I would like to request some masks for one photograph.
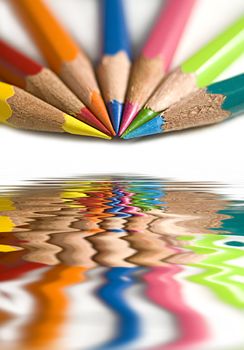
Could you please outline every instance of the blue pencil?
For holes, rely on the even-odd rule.
[[[99,289],[97,293],[99,297],[109,307],[115,312],[118,317],[117,333],[114,339],[98,348],[101,350],[106,350],[118,348],[126,346],[132,342],[137,340],[140,335],[141,331],[140,317],[129,305],[126,300],[125,293],[127,289],[133,286],[135,282],[135,273],[142,269],[139,267],[135,267],[130,268],[126,267],[113,267],[105,273],[106,283]]]
[[[130,54],[130,42],[127,28],[125,15],[123,5],[123,0],[102,0],[102,26],[103,42],[102,57],[98,67],[98,78],[101,88],[109,113],[114,128],[117,134],[118,133],[123,110],[123,106],[125,98],[131,65]]]

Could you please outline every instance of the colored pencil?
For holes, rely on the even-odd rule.
[[[85,106],[67,86],[59,79],[57,75],[47,68],[41,65],[14,48],[12,47],[2,40],[0,40],[0,77],[3,78],[5,82],[15,85],[26,90],[32,94],[66,113],[76,117],[78,119],[98,129],[104,133],[110,134],[104,126]]]
[[[78,47],[78,46],[57,20],[42,0],[12,0],[11,2],[17,10],[20,16],[39,48],[51,68],[79,98],[89,109],[106,127],[112,135],[115,135],[114,131],[98,86],[90,60],[83,50]]]
[[[17,128],[40,131],[57,132],[61,133],[65,132],[73,134],[111,139],[111,137],[80,121],[69,115],[64,113],[52,106],[21,89],[12,85],[0,82],[0,122]]]
[[[123,5],[123,0],[103,0],[102,4],[103,26],[103,54],[98,69],[98,78],[104,98],[106,102],[110,117],[115,131],[118,133],[123,110],[123,105],[125,97],[129,76],[131,63],[130,58],[130,44],[126,21]]]
[[[223,121],[240,113],[244,112],[244,74],[239,75],[226,80],[209,85],[207,88],[199,90],[189,95],[184,99],[175,104],[158,116],[129,133],[124,138],[126,139],[151,135],[190,128],[199,127],[206,125],[214,124]]]
[[[244,15],[222,33],[216,37],[187,60],[167,76],[158,87],[152,96],[124,133],[123,136],[149,121],[161,113],[172,105],[185,97],[191,93],[205,87],[213,82],[214,79],[221,73],[243,53],[244,43]]]
[[[158,19],[141,53],[133,65],[127,93],[123,116],[119,136],[124,132],[148,99],[160,82],[168,70],[189,18],[196,0],[167,0],[166,4],[161,11]]]

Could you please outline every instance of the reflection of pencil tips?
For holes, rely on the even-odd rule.
[[[11,219],[7,216],[0,216],[0,232],[11,232],[13,229],[15,225],[14,224]]]
[[[6,252],[6,253],[14,251],[22,250],[24,248],[14,246],[6,245],[4,245],[0,244],[0,250],[1,254],[3,251],[3,253]]]

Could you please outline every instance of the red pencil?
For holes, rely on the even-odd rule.
[[[41,65],[9,45],[1,39],[0,42],[0,77],[4,79],[6,82],[22,88],[39,98],[61,110],[66,113],[71,115],[84,122],[107,134],[110,134],[103,124],[88,109],[65,84],[61,81],[57,75],[47,68]]]

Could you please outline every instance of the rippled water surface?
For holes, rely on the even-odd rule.
[[[0,349],[7,350],[84,350],[128,349],[179,350],[183,349],[222,350],[244,349],[244,287],[243,253],[244,247],[244,202],[223,193],[218,184],[170,182],[165,180],[130,177],[89,177],[29,184],[24,186],[0,189]]]

